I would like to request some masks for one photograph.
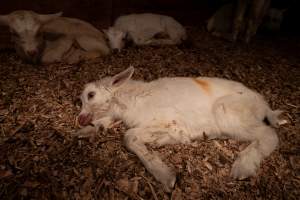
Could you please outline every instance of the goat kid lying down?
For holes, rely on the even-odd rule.
[[[18,10],[6,15],[0,15],[0,22],[9,26],[12,34],[12,38],[15,45],[16,52],[23,60],[34,63],[40,62],[45,63],[61,62],[72,63],[90,59],[109,54],[110,50],[107,44],[103,33],[87,22],[73,18],[61,17],[62,13],[48,14],[40,14],[27,10]]]
[[[150,45],[154,46],[163,45],[173,45],[180,44],[187,39],[186,31],[184,27],[177,21],[173,18],[169,16],[162,15],[149,13],[144,13],[140,14],[133,14],[121,16],[116,19],[113,27],[111,27],[107,30],[105,30],[111,49],[115,49],[120,50],[125,47],[125,41],[132,41],[136,45]]]
[[[149,82],[131,80],[135,68],[131,67],[126,70],[112,77],[107,77],[100,80],[86,85],[81,95],[82,109],[78,117],[79,124],[85,127],[78,131],[78,135],[94,131],[100,126],[108,127],[113,120],[121,118],[129,127],[124,137],[125,144],[128,149],[137,155],[149,172],[164,185],[166,191],[170,191],[174,186],[176,179],[175,173],[154,153],[149,152],[144,144],[148,143],[160,146],[167,144],[189,143],[193,140],[200,139],[205,135],[209,138],[233,138],[240,141],[251,141],[250,145],[240,153],[233,165],[231,172],[231,176],[238,179],[242,179],[254,175],[263,158],[268,157],[278,144],[278,138],[273,128],[279,123],[278,116],[281,112],[277,110],[273,111],[261,95],[240,83],[224,79],[203,77],[193,78],[182,77],[172,78],[162,78]],[[266,119],[271,126],[265,123]]]

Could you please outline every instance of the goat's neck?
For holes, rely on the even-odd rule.
[[[112,112],[115,117],[119,118],[123,118],[124,115],[128,112],[135,108],[135,107],[141,100],[145,95],[145,93],[150,92],[149,83],[147,83],[139,81],[130,80],[120,88],[114,94],[114,96],[112,100],[113,101]]]

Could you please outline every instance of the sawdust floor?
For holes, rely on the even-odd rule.
[[[215,38],[198,28],[190,28],[189,33],[195,44],[191,47],[149,47],[137,48],[131,47],[118,54],[75,65],[54,64],[47,66],[35,66],[22,63],[13,52],[0,52],[0,199],[295,199],[300,198],[300,125],[299,112],[300,104],[300,40],[296,37],[258,37],[248,46],[241,44],[234,44]],[[231,166],[238,153],[246,144],[230,140],[197,141],[189,145],[170,145],[160,148],[155,148],[168,165],[173,166],[177,174],[177,181],[174,191],[170,194],[164,193],[162,186],[145,169],[136,156],[126,150],[121,141],[126,128],[122,123],[105,132],[101,131],[94,137],[81,139],[71,136],[78,128],[76,117],[80,109],[77,98],[85,83],[109,75],[113,75],[128,67],[130,64],[137,68],[133,78],[147,81],[166,76],[216,76],[239,81],[263,94],[273,109],[281,109],[287,112],[282,116],[289,122],[277,129],[281,144],[273,154],[264,160],[256,176],[242,181],[232,180],[229,176]]]

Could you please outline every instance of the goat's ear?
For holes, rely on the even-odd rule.
[[[118,74],[113,77],[112,76],[111,86],[116,87],[118,87],[122,85],[129,80],[132,76],[134,72],[134,68],[135,67],[131,66],[129,68],[122,72]]]
[[[102,29],[101,31],[106,35],[107,35],[108,31],[108,29]]]
[[[10,21],[10,15],[0,15],[0,24],[7,25],[9,25]]]
[[[49,21],[62,16],[63,12],[57,12],[59,13],[49,14],[39,14],[38,17],[39,21],[43,23],[45,23]]]

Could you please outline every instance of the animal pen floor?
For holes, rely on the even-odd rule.
[[[189,28],[188,30],[194,43],[192,47],[131,47],[118,54],[75,65],[55,64],[44,66],[35,66],[22,63],[13,52],[1,52],[0,57],[0,97],[0,199],[174,199],[300,199],[300,84],[300,39],[295,37],[258,37],[248,46],[239,43],[235,45],[211,36],[200,28]],[[189,145],[169,145],[160,148],[150,147],[159,153],[168,165],[173,166],[177,174],[177,181],[174,191],[170,194],[164,193],[162,186],[145,169],[136,156],[126,150],[122,142],[122,138],[126,128],[123,124],[117,124],[106,132],[101,131],[93,137],[80,139],[72,135],[78,128],[76,117],[80,109],[77,98],[83,88],[83,84],[107,75],[113,75],[131,65],[136,68],[134,79],[151,80],[166,76],[216,76],[239,81],[263,94],[273,109],[281,109],[287,112],[282,116],[289,122],[277,129],[281,145],[262,164],[256,176],[242,181],[232,180],[229,176],[231,166],[239,151],[245,147],[248,143],[239,143],[233,140],[214,140],[196,141]]]

